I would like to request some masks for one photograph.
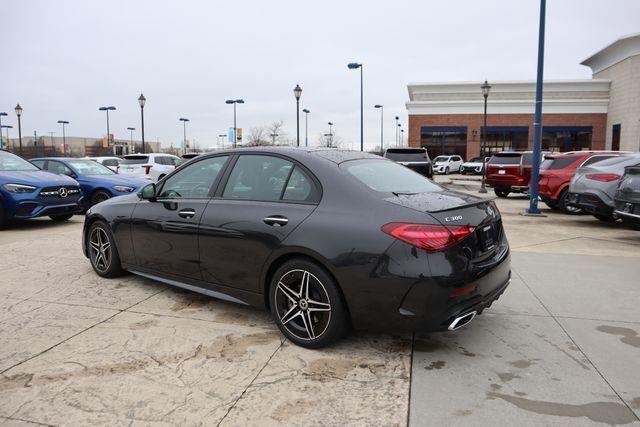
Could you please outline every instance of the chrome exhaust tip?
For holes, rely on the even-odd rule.
[[[476,311],[470,311],[472,312],[465,313],[465,314],[454,319],[448,327],[448,330],[452,330],[450,331],[456,330],[464,326],[472,321],[475,317],[477,313]]]

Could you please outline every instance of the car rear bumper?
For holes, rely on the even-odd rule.
[[[640,224],[640,203],[629,202],[622,200],[615,200],[614,216],[616,217],[631,220],[632,222]]]
[[[614,208],[603,200],[598,195],[591,193],[585,193],[581,194],[577,193],[568,193],[567,205],[580,208],[586,212],[593,214],[610,216],[613,212]]]

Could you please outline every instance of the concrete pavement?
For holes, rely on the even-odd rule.
[[[552,213],[544,219],[518,216],[527,201],[511,198],[498,201],[513,252],[513,283],[500,300],[468,326],[458,332],[393,336],[358,331],[334,347],[317,351],[303,350],[284,341],[266,313],[175,289],[133,275],[106,281],[93,273],[79,246],[82,217],[76,217],[65,225],[44,220],[27,222],[0,235],[0,424],[105,425],[345,425],[491,425],[512,423],[522,425],[640,425],[640,273],[640,233],[583,216],[573,217]]]

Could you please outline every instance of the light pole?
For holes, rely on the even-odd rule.
[[[300,145],[300,130],[299,111],[300,113],[299,105],[299,101],[301,96],[302,90],[302,88],[297,84],[295,88],[294,89],[294,95],[296,99],[296,127],[297,131],[296,136],[296,146],[299,147]]]
[[[68,124],[69,124],[69,122],[64,120],[58,120],[57,123],[62,125],[63,143],[63,155],[66,156],[66,138],[65,125]]]
[[[544,48],[545,34],[545,26],[546,0],[541,0],[540,5],[539,35],[538,46],[538,55],[535,110],[534,125],[534,141],[532,165],[530,184],[530,205],[526,213],[530,215],[540,215],[541,213],[538,207],[538,184],[541,155],[541,140],[542,134],[541,130],[543,93]]]
[[[99,107],[99,111],[106,111],[106,120],[107,140],[107,145],[109,145],[111,141],[110,138],[109,117],[109,111],[117,110],[116,109],[116,107],[112,106],[102,106],[104,107]]]
[[[401,136],[402,128],[402,124],[400,123],[398,123],[396,128],[397,140],[397,146],[400,147],[402,146]]]
[[[272,139],[272,145],[275,145],[275,140],[277,136],[278,138],[279,134],[275,133],[271,133],[270,135]]]
[[[491,88],[486,79],[481,88],[484,99],[484,107],[483,122],[483,126],[481,130],[481,158],[484,159],[486,155],[485,150],[486,152],[485,143],[486,138],[487,118],[487,102],[489,94]],[[485,184],[486,176],[486,165],[483,161],[483,170],[481,186],[478,193],[487,193]]]
[[[187,144],[186,135],[186,123],[190,121],[188,118],[178,118],[180,119],[178,120],[183,122],[183,144],[182,148],[183,150],[183,154],[186,153]]]
[[[395,116],[395,125],[396,123],[395,130],[395,145],[398,146],[398,135],[399,117],[397,116]]]
[[[21,156],[22,154],[22,146],[21,125],[21,117],[23,110],[23,108],[19,105],[21,104],[17,104],[15,108],[15,112],[17,116],[18,123],[19,141],[19,149]]]
[[[54,144],[53,139],[55,133],[56,132],[52,131],[47,132],[50,134],[50,140],[52,148],[53,148]],[[45,145],[43,141],[43,147],[43,148],[47,148],[44,145]]]
[[[2,116],[6,116],[9,115],[5,112],[0,112],[0,149],[4,149],[3,148],[2,131],[1,130],[3,127],[1,123]],[[8,145],[8,141],[7,139],[7,143]]]
[[[329,134],[326,134],[324,135],[329,137],[329,142],[328,147],[331,147],[333,143],[333,131],[332,133],[333,122],[328,122],[329,128]]]
[[[234,125],[233,129],[234,133],[233,148],[236,148],[237,142],[237,123],[236,121],[237,117],[236,108],[236,104],[243,104],[245,100],[241,99],[237,99],[233,100],[229,99],[224,102],[227,104],[233,104],[234,114]]]
[[[303,113],[305,113],[305,147],[308,147],[308,115],[310,112],[311,111],[307,109],[303,109]]]
[[[127,127],[127,131],[128,129],[130,132],[130,144],[129,148],[130,152],[129,154],[134,154],[133,153],[131,153],[132,147],[134,152],[135,152],[135,148],[133,144],[133,131],[136,129],[133,127]]]
[[[404,129],[401,129],[401,146],[404,146],[404,131],[405,133]]]
[[[348,66],[349,69],[360,69],[360,108],[361,112],[360,129],[360,151],[364,151],[364,141],[363,118],[363,64],[359,63],[349,63]]]
[[[146,152],[145,143],[144,122],[144,108],[146,101],[146,99],[142,93],[141,94],[138,99],[139,104],[141,111],[141,139],[142,147],[141,151],[143,154]],[[134,150],[135,152],[135,147]]]
[[[384,130],[383,124],[384,122],[384,109],[383,105],[377,104],[373,107],[381,110],[381,134],[380,145],[381,155],[382,155],[384,151],[383,150]]]
[[[224,140],[227,136],[227,134],[218,134],[217,137],[217,144],[219,148],[220,146],[220,138],[222,141],[222,147],[220,148],[224,149]]]

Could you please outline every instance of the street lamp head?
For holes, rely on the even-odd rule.
[[[226,100],[225,103],[228,104],[233,104],[236,102],[233,100]]]
[[[191,121],[187,118],[179,118],[179,121],[187,122]]]
[[[64,120],[58,120],[57,123],[62,124],[69,124],[69,122]]]
[[[22,113],[23,109],[20,105],[21,104],[17,104],[15,108],[15,112],[18,117],[20,117]]]
[[[0,116],[7,116],[7,113],[5,112],[0,112]]]
[[[2,125],[2,128],[11,129],[14,127],[10,125]]]
[[[481,88],[484,98],[488,97],[491,87],[488,83],[486,79]]]
[[[399,120],[399,116],[395,116],[395,120]]]
[[[141,108],[144,108],[146,101],[146,99],[142,93],[141,94],[138,99],[139,104]]]
[[[297,101],[298,100],[299,100],[301,96],[302,90],[302,88],[297,84],[295,88],[294,89],[294,95]]]
[[[361,67],[362,65],[361,63],[357,63],[353,62],[355,63],[349,63],[348,66],[349,69],[357,69]]]
[[[303,108],[303,112],[307,114],[310,113],[310,110],[309,110],[305,108],[304,110]]]
[[[383,106],[379,104],[377,104],[373,107],[378,109],[379,108],[383,108]]]
[[[127,130],[132,131],[136,130],[135,129],[134,127],[127,127]]]
[[[238,99],[234,101],[237,103],[242,104],[244,103],[244,100],[242,99]]]
[[[333,126],[333,122],[328,122],[328,125]]]
[[[110,106],[106,108],[109,110],[116,110],[116,107],[114,106]]]

